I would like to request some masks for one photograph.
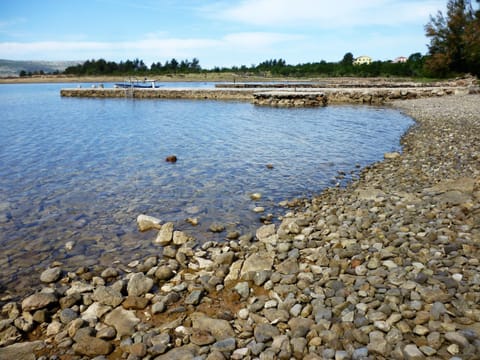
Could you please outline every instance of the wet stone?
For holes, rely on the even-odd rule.
[[[56,282],[60,277],[62,273],[62,272],[61,268],[57,267],[56,267],[45,270],[40,276],[40,280],[43,282],[48,283]]]

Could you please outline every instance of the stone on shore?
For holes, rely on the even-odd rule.
[[[127,291],[129,296],[141,296],[149,292],[153,286],[153,279],[144,275],[143,273],[136,273],[131,276],[127,286]]]
[[[22,302],[22,311],[32,311],[41,309],[57,303],[57,297],[52,293],[47,293],[41,292],[32,295],[26,298]]]
[[[126,310],[120,307],[113,310],[105,316],[105,323],[114,327],[117,333],[117,338],[121,338],[123,336],[130,336],[135,332],[135,327],[141,320],[137,318],[134,311],[130,310]]]
[[[93,357],[100,355],[106,355],[110,354],[113,350],[113,344],[108,341],[89,335],[88,332],[82,331],[78,331],[74,338],[75,342],[72,347],[75,353],[82,355]]]
[[[226,338],[235,337],[235,334],[231,326],[228,321],[222,319],[218,319],[212,318],[200,312],[197,312],[190,315],[192,322],[192,328],[200,330],[209,331],[215,338],[218,341],[226,339]]]
[[[389,153],[385,153],[384,155],[384,159],[388,160],[395,159],[399,158],[401,155],[400,153],[396,152],[393,152]]]
[[[104,305],[108,305],[114,307],[116,307],[121,304],[123,300],[123,296],[121,292],[111,287],[100,286],[95,289],[92,296],[92,299]]]
[[[269,252],[261,252],[255,253],[250,255],[243,263],[240,273],[240,277],[243,277],[250,273],[253,273],[263,271],[267,271],[272,269],[274,260],[274,255]]]
[[[40,280],[43,282],[48,283],[56,282],[60,277],[62,272],[61,268],[57,267],[53,267],[55,268],[51,268],[44,270],[40,276]]]
[[[18,343],[3,347],[0,347],[0,359],[5,359],[5,360],[9,359],[36,360],[35,351],[39,351],[45,347],[44,341],[38,340],[39,341],[26,342]]]
[[[154,242],[162,246],[166,246],[166,245],[170,244],[173,238],[174,225],[172,222],[168,222],[163,225],[159,231],[157,236]]]

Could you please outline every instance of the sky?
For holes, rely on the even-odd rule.
[[[430,17],[440,11],[445,12],[447,0],[210,0],[0,0],[0,59],[19,60],[72,60],[103,59],[116,62],[139,58],[149,67],[153,62],[164,62],[173,58],[180,60],[198,58],[202,68],[225,67],[257,64],[265,60],[282,58],[289,64],[325,61],[340,61],[348,51],[356,57],[366,54],[376,60],[389,60],[419,52],[425,55],[428,43],[424,28]]]

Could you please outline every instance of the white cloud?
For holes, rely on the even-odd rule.
[[[243,0],[239,5],[225,6],[219,11],[218,6],[212,7],[212,15],[219,19],[243,23],[258,26],[271,26],[275,27],[296,26],[312,26],[320,28],[336,28],[348,26],[395,25],[407,24],[417,21],[428,21],[429,14],[435,14],[439,9],[443,9],[444,0],[403,1],[393,0],[344,0],[340,3],[333,6],[331,0],[297,0],[293,2],[289,0]]]
[[[37,59],[50,60],[75,60],[95,58],[103,58],[116,61],[137,58],[143,59],[147,63],[154,61],[160,61],[172,58],[193,58],[212,57],[214,53],[224,53],[241,52],[246,53],[266,51],[272,47],[299,39],[299,36],[278,33],[258,32],[228,33],[218,38],[181,38],[157,37],[153,34],[149,34],[136,41],[110,42],[75,41],[51,41],[29,42],[6,42],[0,43],[0,54],[5,58],[23,60]],[[222,65],[215,62],[213,58],[209,61],[212,65]]]
[[[296,35],[284,34],[280,33],[264,32],[243,32],[239,33],[235,33],[229,34],[223,37],[222,42],[223,46],[229,48],[235,48],[240,47],[246,50],[270,47],[278,44],[301,39],[303,37]]]

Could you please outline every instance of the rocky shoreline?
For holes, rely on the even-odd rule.
[[[345,188],[329,188],[315,198],[295,203],[279,225],[264,225],[251,235],[229,234],[226,243],[208,242],[197,248],[191,238],[171,226],[145,216],[139,217],[139,228],[152,231],[152,238],[163,247],[163,253],[138,262],[106,268],[81,268],[74,272],[63,272],[61,263],[55,263],[41,274],[42,289],[19,302],[3,299],[0,326],[0,359],[37,359],[326,359],[474,359],[480,357],[480,95],[459,95],[393,102],[393,106],[414,117],[418,124],[402,138],[403,153],[385,154],[385,161],[364,169],[359,179]]]

